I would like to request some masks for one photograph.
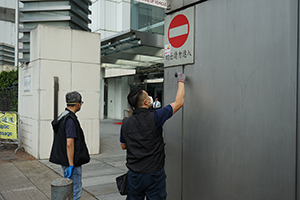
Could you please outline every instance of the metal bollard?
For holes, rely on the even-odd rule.
[[[51,183],[51,200],[73,200],[73,182],[71,179],[65,178],[59,178],[55,180]]]

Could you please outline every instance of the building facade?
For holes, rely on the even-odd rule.
[[[90,31],[88,26],[91,22],[89,18],[91,12],[89,9],[91,2],[88,0],[61,1],[55,0],[38,1],[30,0],[19,0],[24,5],[19,9],[23,14],[19,22],[23,24],[23,28],[20,29],[20,32],[23,33],[23,37],[19,40],[22,44],[22,48],[20,50],[23,56],[19,61],[22,63],[28,63],[30,59],[30,31],[34,28],[39,24],[42,24],[79,30]]]
[[[15,34],[15,1],[9,0],[3,0],[1,1],[0,2],[0,52],[0,71],[5,70],[9,70],[14,69],[14,56]]]

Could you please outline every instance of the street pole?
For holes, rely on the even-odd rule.
[[[18,59],[19,55],[19,0],[16,0],[15,3],[16,4],[15,7],[15,54],[14,65],[14,69],[17,70],[18,63],[19,61],[19,57]]]

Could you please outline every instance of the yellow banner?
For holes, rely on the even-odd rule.
[[[17,139],[17,114],[15,113],[0,113],[0,139]]]

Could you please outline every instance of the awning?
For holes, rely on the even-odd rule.
[[[139,70],[151,69],[155,68],[159,68],[163,67],[163,58],[164,54],[163,39],[163,35],[153,34],[154,33],[143,32],[132,30],[126,31],[101,40],[101,67],[106,68],[134,69]]]

